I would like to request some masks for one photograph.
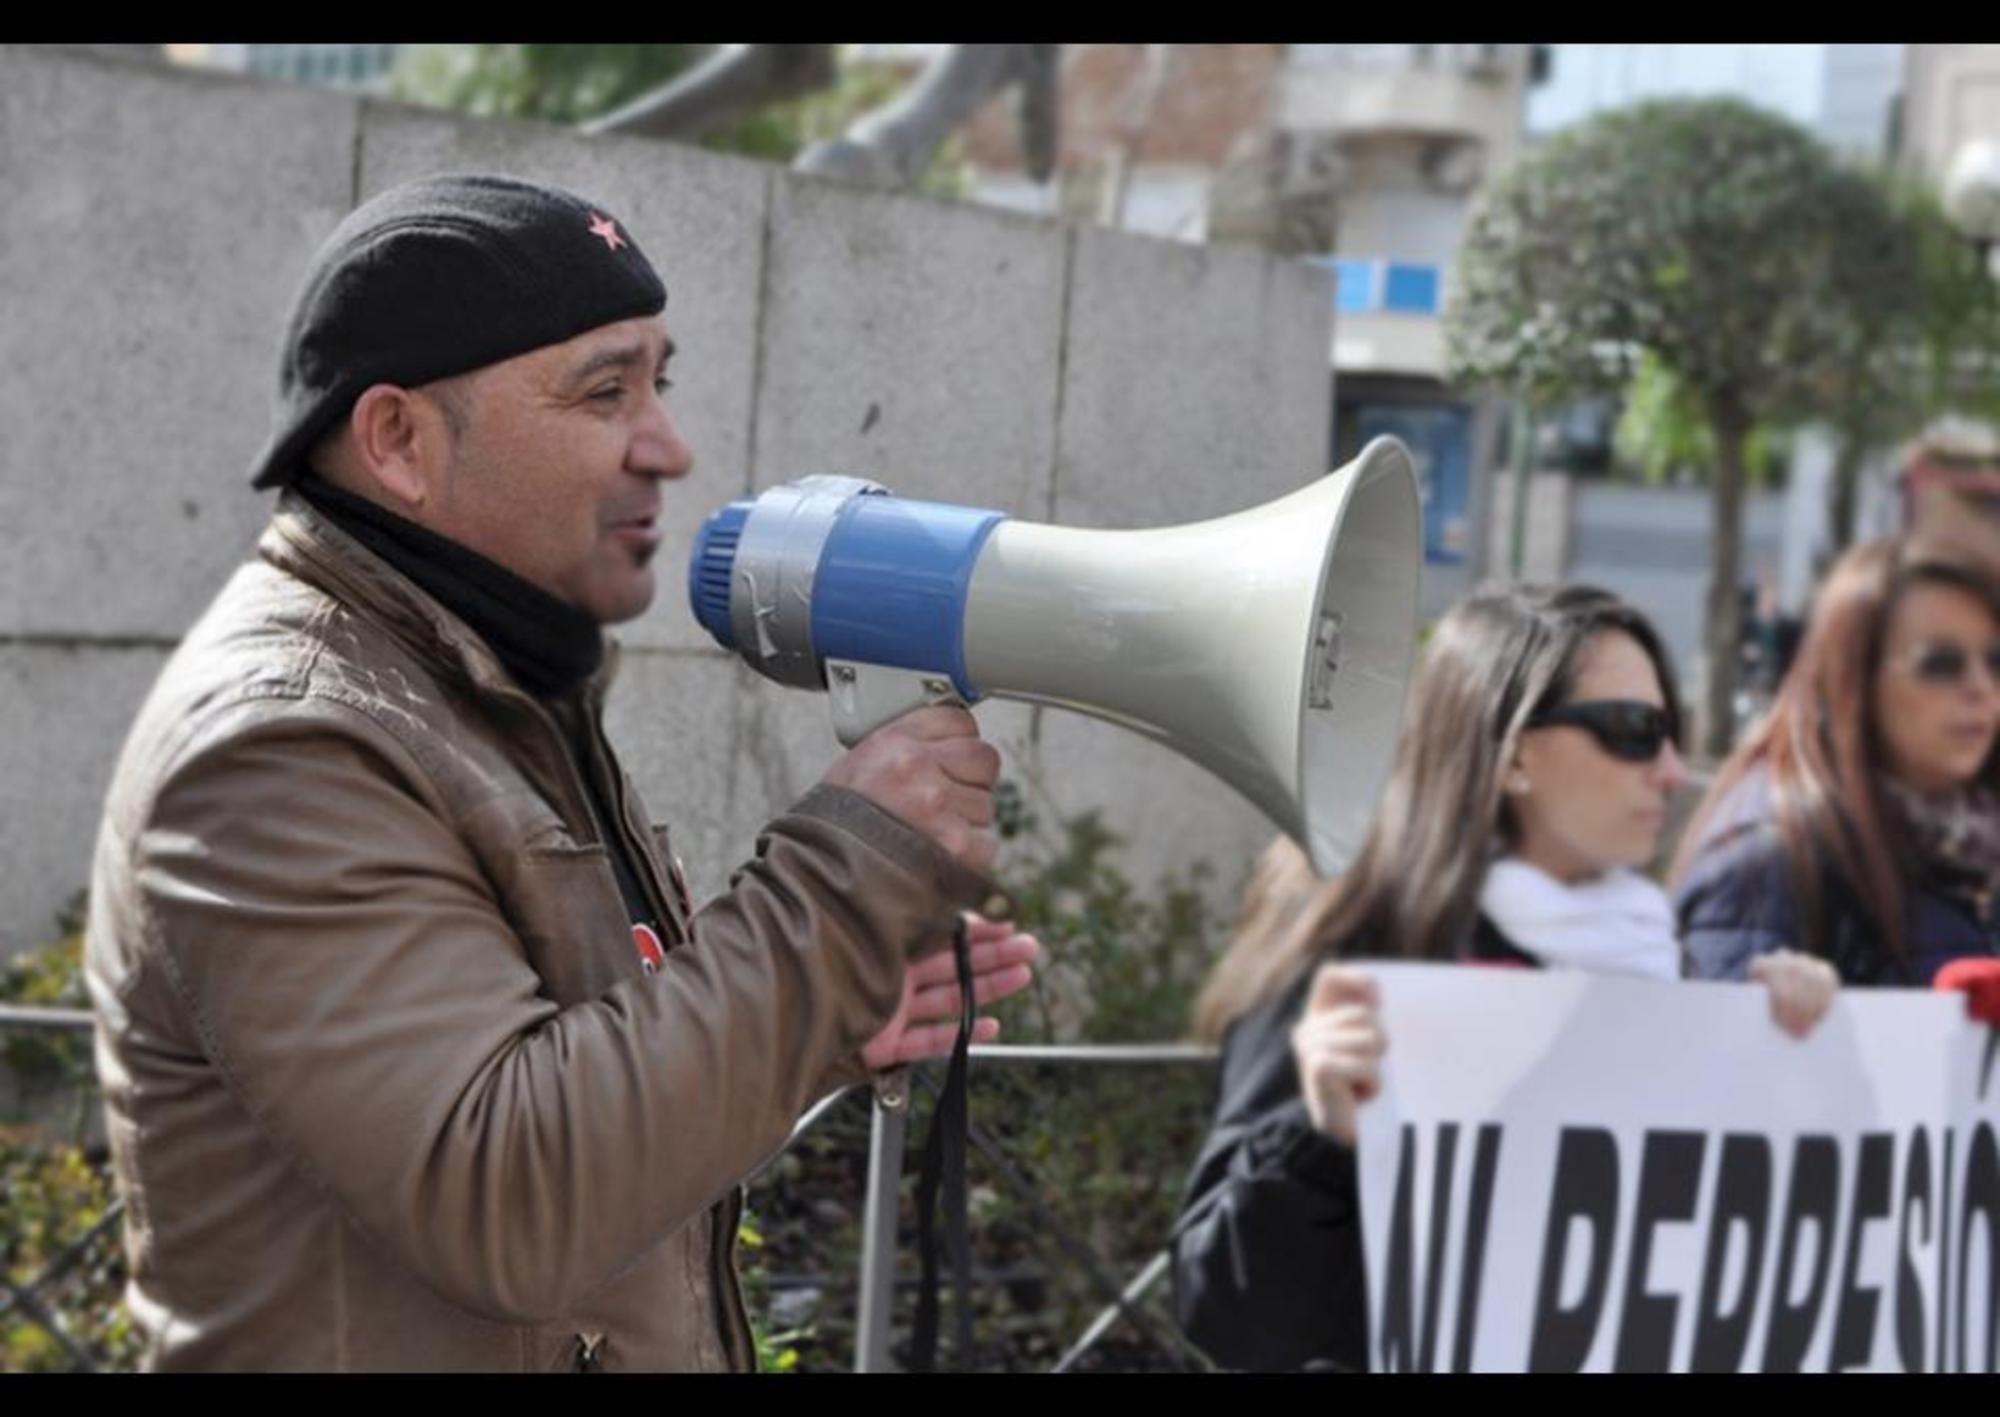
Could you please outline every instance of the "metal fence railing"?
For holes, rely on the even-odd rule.
[[[1174,1326],[1144,1312],[1139,1303],[1167,1271],[1168,1254],[1155,1254],[1136,1276],[1122,1282],[1112,1267],[1050,1209],[1021,1167],[987,1131],[971,1123],[967,1138],[1001,1182],[1023,1200],[1052,1249],[1090,1283],[1106,1305],[1052,1367],[1054,1372],[1068,1372],[1123,1320],[1152,1346],[1188,1368],[1207,1368],[1209,1361]],[[873,1373],[891,1369],[890,1336],[895,1272],[899,1191],[913,1101],[908,1094],[876,1094],[872,1106],[853,1370]],[[45,1297],[50,1288],[72,1272],[115,1227],[124,1213],[121,1199],[112,1203],[92,1226],[25,1283],[17,1285],[0,1276],[0,1320],[17,1310],[56,1339],[80,1371],[96,1371],[104,1358],[72,1334]],[[976,1045],[970,1051],[973,1061],[996,1066],[1048,1065],[1072,1067],[1213,1065],[1216,1050],[1195,1044],[1022,1046]],[[94,1024],[88,1011],[0,1005],[0,1028],[89,1033]],[[764,1163],[767,1167],[831,1114],[851,1089],[822,1097],[797,1123],[783,1147]],[[912,1074],[934,1092],[933,1066],[919,1065]]]
[[[0,1273],[0,1323],[18,1310],[61,1345],[76,1371],[97,1372],[104,1357],[72,1333],[46,1295],[54,1286],[74,1271],[115,1228],[123,1216],[123,1200],[117,1200],[80,1236],[70,1242],[34,1276],[19,1286]],[[49,1031],[88,1035],[94,1026],[91,1013],[80,1010],[0,1005],[0,1029]]]
[[[1137,1303],[1166,1271],[1166,1254],[1156,1255],[1131,1282],[1121,1285],[1102,1258],[1050,1210],[1028,1178],[994,1138],[977,1124],[968,1124],[967,1138],[1007,1187],[1023,1200],[1054,1249],[1095,1287],[1108,1304],[1074,1345],[1062,1355],[1052,1371],[1069,1371],[1121,1318],[1156,1348],[1195,1368],[1207,1368],[1207,1360],[1176,1328],[1147,1316]],[[855,1359],[856,1372],[886,1371],[892,1367],[889,1353],[898,1192],[910,1116],[910,1098],[884,1099],[878,1095],[872,1110]],[[1212,1065],[1215,1050],[1190,1044],[1047,1046],[974,1045],[969,1051],[974,1062],[1008,1065],[1055,1063],[1065,1066]]]

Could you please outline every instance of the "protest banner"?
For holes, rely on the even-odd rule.
[[[1387,1051],[1381,1096],[1360,1109],[1359,1161],[1373,1369],[1389,1371],[1995,1371],[2000,1314],[2000,1031],[1968,1020],[1962,996],[1910,990],[1845,990],[1808,1040],[1789,1038],[1770,1019],[1767,993],[1757,985],[1651,981],[1561,972],[1386,964],[1369,968],[1381,985]]]

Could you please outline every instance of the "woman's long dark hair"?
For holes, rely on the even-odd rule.
[[[1978,551],[1934,537],[1898,536],[1856,545],[1833,564],[1814,600],[1804,641],[1768,712],[1719,769],[1682,839],[1671,873],[1676,881],[1685,876],[1704,846],[1705,832],[1734,789],[1754,770],[1764,769],[1804,940],[1824,938],[1829,866],[1849,881],[1892,958],[1905,959],[1906,864],[1892,842],[1891,818],[1876,781],[1888,764],[1875,720],[1872,689],[1896,605],[1911,586],[1938,585],[1962,589],[1983,601],[2000,619],[2000,582],[1991,563]],[[2000,788],[2000,747],[1980,769],[1983,781]]]
[[[1195,1009],[1195,1035],[1215,1041],[1231,1022],[1273,995],[1323,954],[1346,953],[1433,959],[1451,958],[1470,935],[1484,876],[1497,840],[1510,842],[1515,831],[1502,786],[1524,724],[1536,712],[1567,699],[1584,645],[1605,630],[1627,633],[1651,658],[1677,730],[1679,702],[1671,662],[1653,627],[1636,608],[1593,586],[1484,588],[1447,612],[1431,636],[1411,693],[1395,760],[1367,836],[1350,870],[1333,881],[1313,882],[1296,847],[1280,842],[1261,862],[1228,949],[1205,985]]]

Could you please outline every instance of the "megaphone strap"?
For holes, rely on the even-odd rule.
[[[966,1167],[969,1048],[975,1016],[972,971],[964,916],[959,917],[952,940],[961,1000],[959,1028],[942,1089],[938,1092],[926,1138],[917,1191],[918,1231],[921,1277],[913,1328],[910,1367],[914,1372],[936,1370],[939,1305],[936,1205],[939,1187],[943,1185],[946,1237],[953,1273],[955,1336],[959,1369],[969,1371],[973,1366],[970,1256]]]

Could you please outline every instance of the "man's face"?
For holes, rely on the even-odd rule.
[[[693,460],[664,404],[665,368],[673,349],[660,317],[643,317],[614,323],[475,372],[461,384],[463,423],[435,486],[438,494],[423,519],[430,528],[488,557],[606,624],[627,620],[645,611],[656,589],[650,562],[659,546],[662,481],[685,475]]]

